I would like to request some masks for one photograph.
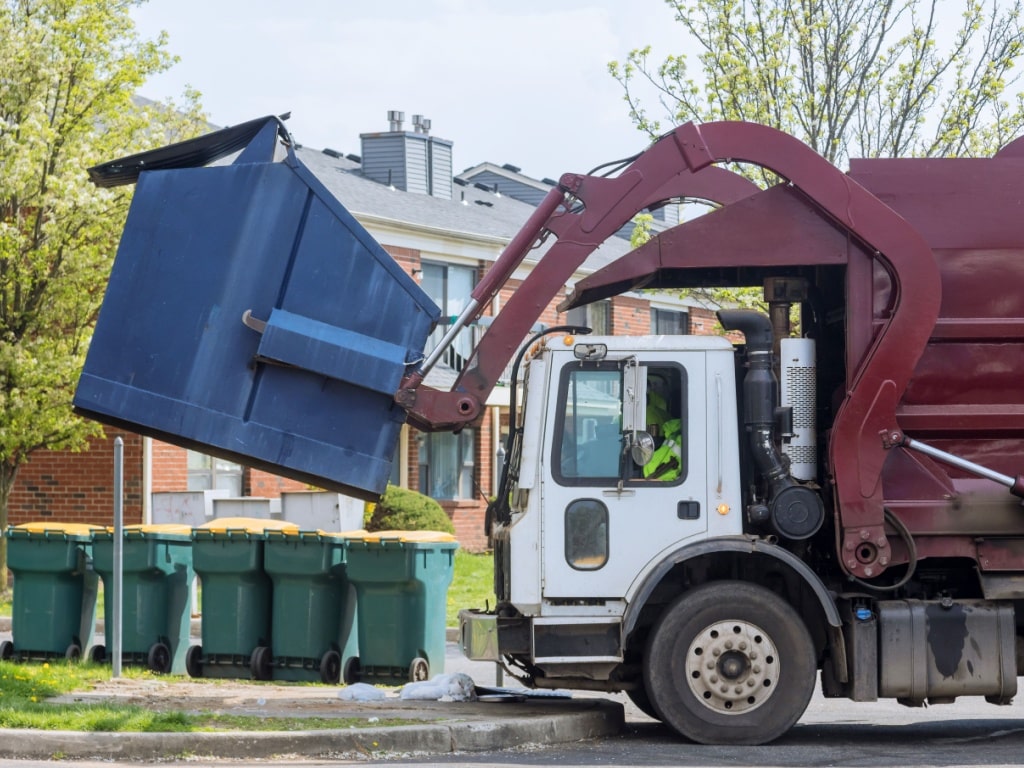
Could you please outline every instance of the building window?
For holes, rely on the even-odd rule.
[[[570,309],[567,314],[567,324],[581,325],[591,328],[593,333],[597,335],[611,335],[611,301],[605,300]]]
[[[689,334],[689,314],[685,312],[656,309],[651,309],[651,333],[657,335],[682,335]]]
[[[227,490],[232,497],[242,497],[242,465],[234,462],[189,450],[187,451],[188,491],[209,490],[217,489]]]
[[[426,262],[422,262],[422,270],[421,287],[432,301],[441,309],[442,320],[428,340],[427,349],[433,349],[440,341],[449,328],[446,319],[458,317],[466,307],[475,284],[476,271],[473,267]],[[472,350],[473,342],[471,329],[464,329],[457,337],[451,347],[444,352],[443,362],[455,371],[461,371]]]
[[[437,433],[422,434],[419,455],[419,492],[438,500],[453,500],[472,499],[474,495],[474,469],[475,429],[463,429],[459,434]]]

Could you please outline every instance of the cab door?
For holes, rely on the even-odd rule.
[[[707,535],[707,413],[704,352],[693,351],[640,361],[647,371],[647,427],[655,435],[658,449],[666,444],[666,421],[678,420],[676,467],[639,467],[628,451],[629,436],[623,433],[624,398],[629,397],[624,379],[625,360],[566,361],[549,395],[543,494],[542,597],[547,601],[600,598],[621,599],[640,572],[655,560],[658,554],[680,542]],[[653,408],[662,402],[667,413],[656,415]],[[675,449],[660,450],[663,459]]]

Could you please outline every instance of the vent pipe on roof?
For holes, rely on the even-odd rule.
[[[404,111],[390,110],[388,113],[388,119],[390,123],[390,132],[399,132],[403,130]]]
[[[415,132],[421,134],[428,135],[431,127],[431,120],[420,115],[416,114],[412,116],[412,120]]]

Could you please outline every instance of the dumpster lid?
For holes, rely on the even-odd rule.
[[[413,530],[389,530],[369,533],[362,537],[367,542],[379,542],[383,540],[397,540],[404,543],[445,543],[456,542],[456,538],[451,534],[445,532]]]
[[[51,521],[36,521],[13,526],[14,530],[23,531],[30,533],[61,533],[71,535],[90,535],[98,531],[102,531],[104,526],[82,523],[62,523]]]
[[[299,526],[294,523],[272,519],[241,517],[227,517],[212,520],[199,526],[196,530],[206,530],[212,532],[226,532],[230,530],[243,530],[249,533],[262,533],[268,530],[287,531],[293,531],[298,532]]]

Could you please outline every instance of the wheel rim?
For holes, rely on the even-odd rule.
[[[769,636],[759,627],[749,622],[735,621],[722,621],[709,626],[695,637],[688,650],[686,662],[687,682],[696,699],[715,712],[722,714],[739,714],[748,713],[764,705],[771,697],[778,685],[780,667],[777,649]]]

